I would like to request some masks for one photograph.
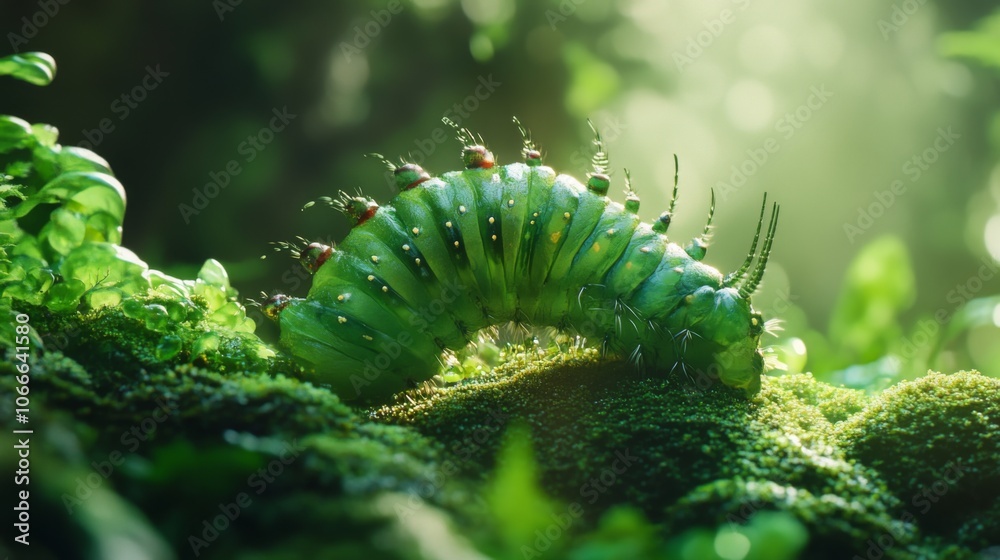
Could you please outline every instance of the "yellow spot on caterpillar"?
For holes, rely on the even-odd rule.
[[[514,199],[509,199],[507,205],[508,203],[508,207],[513,207],[515,203]]]
[[[420,231],[421,230],[417,227],[415,227],[411,230],[414,235],[419,235]]]
[[[467,212],[467,208],[463,205],[460,205],[458,209],[458,210],[460,214],[464,214]]]
[[[627,270],[631,270],[633,268],[633,264],[631,261],[627,261],[629,262],[626,262],[625,267]]]
[[[455,241],[454,244],[454,245],[457,249],[460,245],[459,241]]]
[[[494,241],[498,240],[497,239],[497,237],[495,234],[491,236],[491,239]]]
[[[539,213],[537,212],[535,212],[531,215],[536,218],[539,216]]]
[[[340,302],[342,302],[346,300],[346,299],[345,295],[341,294],[342,295],[338,295],[337,300]]]
[[[694,298],[694,295],[692,294],[688,294],[690,295],[685,296],[685,302],[689,304],[693,302]]]
[[[569,220],[571,216],[570,212],[565,212],[563,215],[564,219]]]
[[[530,225],[535,225],[536,221],[535,223],[535,220],[531,220],[530,223]]]
[[[366,334],[361,336],[368,341],[373,341],[373,337],[372,337],[369,335]]]
[[[375,280],[375,277],[373,275],[369,275],[367,278],[370,282]]]
[[[371,261],[376,264],[380,261],[379,260],[378,256],[374,255],[371,256]]]
[[[452,222],[451,221],[447,221],[445,224],[446,227],[448,228],[452,228],[453,226]]]
[[[415,264],[418,266],[422,265],[421,264],[421,260],[420,258],[416,258],[415,260]]]
[[[408,244],[404,244],[403,246],[402,244],[402,249],[405,251],[410,251],[410,247]]]
[[[648,247],[641,247],[640,250],[640,252],[644,253],[648,253],[652,250]]]
[[[550,235],[550,239],[553,244],[558,243],[561,237],[561,231],[556,231],[558,232],[554,232]]]
[[[494,224],[495,222],[495,220],[493,216],[489,217],[488,222],[490,224]]]
[[[595,253],[600,251],[601,249],[601,247],[599,243],[595,242],[593,245],[593,250]]]
[[[346,317],[342,316],[338,316],[338,322],[341,324],[343,324],[347,322],[347,321]]]
[[[613,228],[612,229],[608,229],[606,233],[607,233],[608,236],[610,236],[614,235],[615,231]]]
[[[389,290],[388,286],[384,286],[386,285],[382,286],[382,291],[383,293],[387,293]]]

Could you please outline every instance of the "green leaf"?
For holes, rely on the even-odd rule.
[[[913,303],[915,296],[915,280],[907,249],[900,238],[893,236],[885,236],[872,241],[862,249],[849,267],[830,322],[829,337],[834,347],[839,347],[839,354],[845,361],[841,366],[872,361],[886,354],[890,346],[898,339],[902,332],[898,319],[899,314]]]
[[[979,21],[974,31],[966,31],[945,33],[941,35],[938,41],[938,49],[945,56],[971,59],[987,66],[1000,67],[1000,9],[991,15]]]
[[[50,55],[40,52],[28,52],[0,58],[0,75],[8,75],[38,86],[48,85],[54,79],[56,71],[56,62]]]
[[[73,202],[68,208],[85,216],[89,216],[98,212],[106,212],[115,218],[120,226],[125,210],[125,191],[118,180],[107,174],[95,172],[68,172],[60,175],[48,183],[38,192],[8,211],[0,213],[0,219],[20,218],[26,215],[39,204]],[[112,238],[114,234],[105,231],[105,237]]]
[[[509,551],[519,558],[523,546],[531,547],[537,531],[543,531],[556,520],[556,509],[540,486],[539,477],[528,429],[522,426],[513,426],[507,433],[497,459],[497,468],[487,496],[490,508],[497,521],[498,531],[502,536]],[[563,510],[562,514],[572,522],[572,518]],[[560,549],[563,545],[556,541],[553,546]]]
[[[23,120],[16,117],[5,115],[0,115],[0,153],[6,152],[15,149],[24,147],[30,144],[33,138],[33,132],[30,124]]]

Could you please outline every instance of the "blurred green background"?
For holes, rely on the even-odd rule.
[[[260,259],[278,239],[343,239],[348,222],[329,210],[300,208],[314,198],[357,188],[383,202],[393,195],[384,167],[364,153],[409,157],[435,173],[457,168],[459,145],[440,121],[444,115],[482,134],[502,164],[519,158],[520,138],[510,116],[518,116],[544,150],[547,164],[580,177],[586,172],[592,149],[587,117],[602,131],[609,149],[618,199],[627,167],[648,221],[665,209],[673,180],[672,153],[680,157],[681,195],[671,237],[682,243],[701,230],[713,187],[719,197],[715,236],[706,261],[723,270],[734,270],[746,255],[763,193],[782,204],[782,220],[769,269],[754,304],[768,317],[783,318],[785,330],[770,342],[789,371],[808,370],[830,381],[871,388],[934,369],[978,368],[1000,376],[1000,182],[1000,21],[991,2],[946,3],[917,0],[831,6],[816,1],[732,0],[701,2],[574,0],[530,2],[507,0],[417,0],[261,3],[220,0],[193,3],[2,2],[3,53],[31,50],[50,52],[59,63],[59,76],[49,88],[6,82],[0,92],[2,112],[59,127],[62,143],[89,146],[108,160],[129,193],[124,243],[154,267],[191,278],[207,257],[222,260],[243,295],[280,291],[303,296],[309,285],[285,258]],[[228,183],[202,208],[195,194],[213,180]],[[267,130],[276,111],[295,115],[282,130]],[[225,172],[234,160],[240,173]]]

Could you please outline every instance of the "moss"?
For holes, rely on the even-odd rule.
[[[849,457],[876,469],[917,520],[922,530],[928,533],[960,538],[960,542],[976,548],[1000,542],[1000,523],[984,523],[986,519],[997,519],[997,505],[1000,501],[1000,380],[965,371],[949,375],[931,373],[920,379],[901,383],[885,391],[860,413],[836,427],[836,436]]]
[[[330,550],[363,550],[376,557],[410,558],[409,552],[387,556],[376,549],[374,532],[397,528],[399,512],[358,507],[365,501],[396,494],[410,509],[435,510],[443,506],[458,519],[472,519],[471,493],[461,479],[442,475],[439,445],[407,428],[370,423],[328,391],[285,376],[235,372],[223,374],[187,365],[153,371],[137,370],[121,386],[111,381],[123,375],[92,375],[71,359],[56,351],[37,355],[32,362],[32,428],[58,441],[47,450],[33,446],[33,465],[55,475],[44,476],[44,504],[39,507],[45,519],[65,518],[66,507],[80,513],[52,527],[58,533],[72,535],[70,548],[90,549],[101,539],[117,538],[95,508],[105,503],[124,505],[113,508],[177,551],[190,551],[189,535],[201,533],[200,522],[218,515],[220,504],[231,503],[241,491],[251,496],[255,505],[246,509],[235,529],[210,547],[208,557],[224,558],[249,557],[245,543],[267,534],[274,544],[273,527],[283,527],[286,545],[306,547],[324,540],[332,527],[340,528],[341,542]],[[9,360],[0,365],[0,387],[7,391],[13,388],[15,373]],[[279,546],[260,558],[285,557]],[[0,459],[4,464],[16,460],[10,449]],[[272,522],[276,511],[285,511],[282,523]],[[55,547],[50,556],[63,557],[63,550]],[[15,415],[7,410],[5,424]],[[105,557],[99,551],[87,557]],[[101,519],[87,525],[93,515]]]
[[[668,529],[673,531],[710,524],[728,524],[734,528],[753,521],[763,512],[777,510],[791,513],[808,528],[811,538],[801,558],[850,558],[854,556],[903,560],[915,560],[927,558],[976,558],[973,553],[960,547],[945,545],[937,541],[919,539],[915,526],[901,519],[872,513],[867,501],[833,494],[817,495],[806,490],[769,481],[757,481],[734,478],[721,480],[698,487],[671,506]]]
[[[491,468],[499,437],[483,437],[474,448],[466,445],[475,434],[495,434],[512,421],[524,421],[530,426],[546,489],[562,500],[580,502],[589,520],[611,505],[628,503],[639,507],[656,522],[675,514],[662,509],[701,486],[722,479],[760,481],[804,491],[820,500],[834,500],[844,503],[843,511],[829,507],[830,514],[841,513],[840,523],[855,528],[848,545],[858,551],[868,528],[887,526],[899,504],[872,471],[846,460],[829,437],[833,427],[820,410],[768,378],[760,394],[750,402],[737,392],[719,386],[698,392],[676,381],[657,378],[640,378],[630,366],[597,361],[596,352],[584,351],[574,355],[556,354],[540,359],[520,355],[488,377],[438,391],[422,400],[385,407],[375,413],[376,418],[408,425],[444,443],[453,453],[467,455],[471,471],[483,472]],[[806,507],[791,510],[805,516]]]
[[[818,408],[823,415],[832,423],[840,423],[864,408],[868,402],[869,398],[864,391],[842,387],[837,387],[824,383],[817,382],[810,373],[801,373],[775,377],[771,378],[772,385],[790,392],[805,403]]]

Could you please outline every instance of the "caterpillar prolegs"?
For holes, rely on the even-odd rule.
[[[779,207],[775,203],[761,244],[761,232],[767,206],[766,195],[748,255],[738,270],[726,275],[701,262],[707,251],[715,194],[703,234],[681,248],[666,236],[677,198],[676,156],[673,196],[668,210],[650,225],[637,218],[640,201],[626,177],[625,205],[608,199],[607,155],[596,131],[596,152],[586,184],[543,165],[541,154],[518,122],[523,139],[523,162],[497,166],[491,152],[466,129],[457,128],[465,169],[433,177],[414,163],[387,163],[401,192],[383,207],[367,197],[342,194],[339,199],[322,199],[343,211],[354,222],[350,234],[335,248],[316,243],[293,247],[295,255],[315,275],[306,299],[275,295],[264,306],[265,313],[280,323],[281,343],[308,367],[308,380],[329,386],[346,399],[377,400],[431,378],[441,370],[441,353],[466,347],[479,330],[513,321],[574,332],[600,344],[608,354],[631,360],[644,369],[666,372],[714,372],[725,385],[756,392],[765,365],[759,341],[765,325],[749,301],[764,273],[777,226]]]

